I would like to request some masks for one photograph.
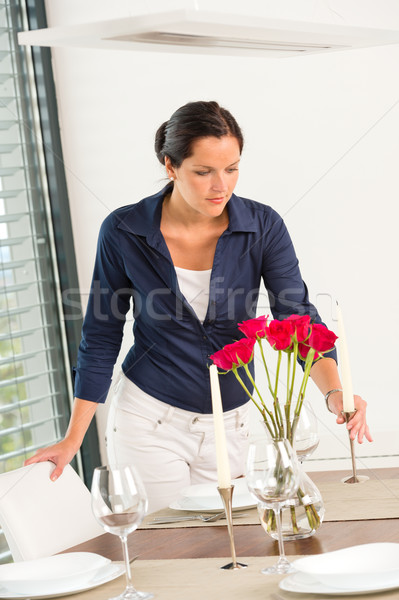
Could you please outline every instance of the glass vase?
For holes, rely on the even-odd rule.
[[[300,464],[300,482],[297,494],[293,499],[287,500],[281,511],[283,537],[284,541],[303,539],[312,536],[320,526],[323,520],[325,512],[323,500],[320,491],[304,470],[302,462],[311,455],[319,444],[319,437],[316,416],[310,403],[305,400],[302,406],[299,418],[295,423],[294,431],[291,431],[291,442]],[[262,526],[271,537],[277,539],[275,516],[273,512],[260,504],[258,504],[258,511]],[[281,413],[284,417],[284,407],[281,405]],[[287,431],[286,423],[283,417],[285,431]],[[265,426],[269,438],[270,433]]]
[[[302,465],[300,465],[300,482],[297,494],[294,498],[287,500],[281,510],[283,540],[286,541],[302,539],[312,536],[320,526],[323,520],[325,511],[322,497],[320,491],[303,469]],[[277,539],[276,521],[273,510],[269,509],[260,502],[258,505],[258,511],[262,526],[264,529],[272,538]]]
[[[305,400],[303,403],[299,418],[296,424],[293,442],[293,447],[296,452],[298,459],[301,463],[312,455],[317,448],[320,440],[318,430],[317,418],[310,403]]]

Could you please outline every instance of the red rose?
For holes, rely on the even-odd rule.
[[[253,357],[253,348],[256,341],[255,339],[250,339],[244,338],[226,346],[224,348],[218,351],[210,357],[217,366],[225,370],[230,370],[234,367],[240,366],[240,361],[245,364],[249,363]]]
[[[308,338],[310,330],[310,322],[311,320],[309,315],[300,316],[294,314],[285,319],[291,321],[294,325],[296,334],[296,338],[298,342],[302,342]]]
[[[301,359],[306,360],[308,354],[311,348],[312,347],[308,345],[303,343],[299,343],[298,346],[298,352]],[[317,360],[319,357],[319,355],[316,350],[313,360]]]
[[[337,336],[325,326],[320,324],[313,324],[311,333],[307,342],[310,346],[320,353],[325,352],[332,349],[337,338]]]
[[[261,316],[256,318],[248,320],[238,324],[239,325],[238,329],[248,338],[254,338],[258,337],[261,338],[265,337],[266,333],[267,323],[268,316]]]
[[[302,359],[305,360],[311,348],[315,349],[314,361],[316,360],[325,352],[332,349],[337,338],[337,336],[325,326],[321,324],[313,324],[310,336],[306,343],[299,343],[298,348],[299,354]]]
[[[295,328],[292,321],[288,320],[272,320],[270,324],[266,331],[266,337],[272,347],[276,350],[287,350],[291,347],[292,343],[292,337],[295,332]]]
[[[233,364],[230,356],[227,351],[223,348],[212,355],[210,357],[217,366],[218,367],[226,371],[228,371],[232,369]]]

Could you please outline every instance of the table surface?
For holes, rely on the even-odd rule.
[[[194,558],[217,557],[229,556],[230,548],[226,525],[209,527],[137,530],[128,537],[130,558],[138,555],[138,559]],[[314,536],[303,540],[285,542],[285,551],[287,555],[319,554],[362,543],[385,542],[399,542],[399,519],[378,519],[372,520],[324,522]],[[234,524],[234,538],[237,557],[244,556],[265,556],[278,554],[278,544],[265,533],[260,525],[240,525]],[[67,550],[69,551],[95,552],[113,560],[123,560],[120,541],[117,536],[107,533]],[[359,470],[358,475],[366,475],[371,479],[399,479],[399,469],[391,469]],[[328,471],[308,473],[315,483],[337,481],[348,475],[348,471]]]

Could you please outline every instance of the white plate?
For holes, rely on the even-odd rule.
[[[77,586],[90,580],[97,573],[99,569],[109,564],[110,560],[98,554],[87,552],[77,552],[50,556],[37,559],[5,564],[0,566],[0,585],[6,587],[8,592],[19,594],[26,594],[45,593],[52,590],[55,582],[59,586],[70,586],[71,581]]]
[[[223,507],[222,501],[218,502],[218,499],[211,498],[204,498],[202,502],[195,501],[189,498],[183,498],[174,502],[169,505],[169,508],[180,511],[201,512],[201,511],[210,513],[222,511]],[[232,510],[234,511],[250,509],[257,505],[253,503],[253,498],[241,497],[233,498]]]
[[[217,488],[217,482],[209,484],[199,484],[190,486],[182,491],[182,497],[170,504],[169,508],[176,510],[181,510],[197,512],[199,511],[216,512],[223,510],[223,504]],[[248,490],[245,479],[242,478],[232,481],[234,488],[232,499],[232,510],[241,510],[251,508],[256,506],[256,502]]]
[[[91,589],[113,580],[120,576],[125,572],[125,568],[123,564],[119,564],[108,561],[107,565],[99,567],[95,571],[91,571],[84,583],[81,579],[78,584],[71,578],[68,583],[64,581],[60,582],[52,580],[50,586],[47,581],[41,590],[37,581],[33,581],[32,586],[35,590],[28,593],[16,593],[14,586],[11,591],[7,586],[7,581],[0,580],[0,599],[14,600],[27,598],[31,599],[52,598],[73,594]]]
[[[185,497],[196,498],[210,497],[211,496],[216,497],[220,497],[217,488],[217,482],[212,483],[208,483],[192,485],[182,490],[181,494]],[[252,497],[249,491],[246,483],[246,479],[243,477],[231,481],[234,487],[233,498],[235,494],[237,496],[246,495]]]
[[[344,588],[354,590],[368,586],[376,588],[382,585],[396,585],[399,580],[399,543],[371,543],[358,545],[327,553],[300,558],[293,562],[293,566],[298,571],[310,575],[314,579],[327,586]]]
[[[335,587],[335,588],[323,584],[312,577],[303,573],[295,573],[280,581],[279,586],[281,590],[303,594],[321,594],[337,596],[344,595],[350,595],[369,594],[394,589],[399,587],[399,576],[396,585],[390,584],[375,586],[365,586],[361,589],[351,590],[347,588],[344,589]]]

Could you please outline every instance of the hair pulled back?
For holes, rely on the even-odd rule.
[[[179,168],[184,160],[192,155],[192,146],[197,139],[211,136],[220,138],[229,134],[237,139],[241,153],[243,146],[243,135],[240,127],[229,111],[223,108],[215,101],[198,101],[188,103],[176,110],[168,121],[162,124],[156,132],[155,141],[155,150],[157,157],[161,164],[165,164],[165,156],[169,157],[174,167]]]

